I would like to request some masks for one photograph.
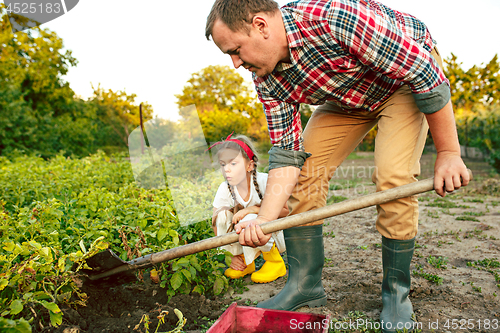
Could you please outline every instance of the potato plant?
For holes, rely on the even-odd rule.
[[[180,226],[169,192],[165,190],[146,190],[137,186],[134,180],[130,165],[124,156],[109,157],[101,152],[82,159],[69,159],[61,155],[49,160],[33,157],[18,157],[12,161],[0,156],[0,296],[0,332],[30,332],[35,313],[44,314],[54,327],[61,323],[62,315],[59,306],[64,303],[76,305],[85,303],[86,295],[80,291],[75,283],[75,274],[84,264],[84,259],[108,246],[124,260],[143,255],[164,250],[213,236],[208,219],[188,226]],[[170,297],[178,293],[198,292],[210,295],[218,295],[228,289],[228,282],[223,272],[226,255],[216,249],[159,264],[156,268],[161,279],[161,285]],[[191,194],[200,197],[201,193]]]

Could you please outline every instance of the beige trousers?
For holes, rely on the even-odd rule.
[[[372,112],[361,110],[345,110],[334,104],[328,102],[315,109],[303,133],[305,151],[313,154],[306,161],[299,176],[299,180],[288,202],[291,215],[322,207],[326,204],[329,182],[340,165],[374,126],[378,124],[374,156],[375,168],[371,179],[376,185],[376,190],[380,191],[418,181],[416,177],[420,174],[420,158],[425,144],[428,127],[425,116],[417,107],[410,90],[406,85],[399,89],[383,104]],[[377,206],[378,215],[376,223],[377,230],[386,238],[402,240],[411,239],[416,236],[418,227],[418,203],[416,195]],[[435,48],[432,54],[442,68],[442,60]],[[309,225],[324,223],[322,220]]]

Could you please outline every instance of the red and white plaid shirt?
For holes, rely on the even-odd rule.
[[[434,42],[426,26],[413,16],[395,11],[373,0],[304,0],[286,4],[281,11],[287,35],[291,58],[291,63],[279,63],[272,74],[262,77],[253,76],[259,99],[264,105],[271,141],[277,147],[287,150],[304,151],[299,110],[300,103],[318,105],[330,100],[347,109],[362,109],[372,111],[380,105],[403,84],[407,84],[414,94],[427,93],[444,82],[448,83],[447,79],[430,53],[434,47]]]

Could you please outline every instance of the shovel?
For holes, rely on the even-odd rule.
[[[234,232],[218,236],[159,252],[150,254],[128,261],[123,261],[109,249],[93,256],[86,261],[91,270],[86,269],[81,271],[92,281],[115,275],[130,273],[138,269],[144,269],[159,263],[237,242],[240,236]],[[298,226],[353,211],[430,191],[434,189],[434,178],[429,178],[424,180],[363,196],[309,211],[268,222],[260,225],[262,231],[266,234]],[[472,172],[468,170],[471,180]]]

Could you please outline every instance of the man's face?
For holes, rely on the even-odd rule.
[[[231,30],[223,23],[218,19],[214,24],[212,32],[212,37],[215,43],[223,53],[229,54],[233,62],[235,68],[243,67],[261,77],[270,74],[274,69],[279,60],[277,51],[260,32],[258,28],[249,25],[250,33],[244,30],[235,32]]]

